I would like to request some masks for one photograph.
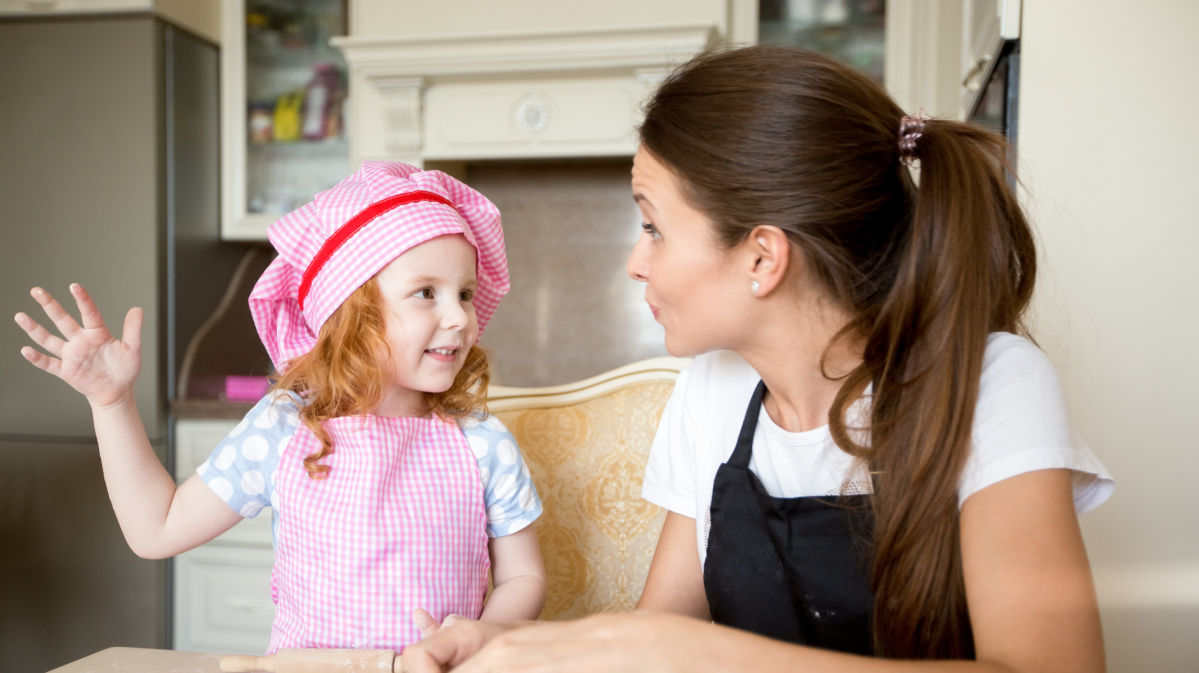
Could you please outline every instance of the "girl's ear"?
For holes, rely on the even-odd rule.
[[[743,244],[746,248],[747,258],[749,263],[748,274],[746,281],[747,288],[757,297],[765,297],[781,283],[786,274],[790,261],[791,245],[786,235],[779,227],[765,225],[754,228]]]

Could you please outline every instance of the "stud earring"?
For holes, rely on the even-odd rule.
[[[751,284],[751,291],[756,294],[759,289],[760,286],[758,281],[752,281]]]

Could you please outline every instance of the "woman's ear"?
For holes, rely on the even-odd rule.
[[[791,245],[786,235],[779,227],[765,225],[754,228],[744,243],[750,268],[747,280],[748,289],[757,297],[764,297],[776,289],[785,276],[790,262]]]

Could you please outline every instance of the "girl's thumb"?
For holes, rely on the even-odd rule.
[[[425,610],[418,608],[413,611],[412,616],[415,624],[421,632],[422,638],[428,638],[439,630],[440,626]]]

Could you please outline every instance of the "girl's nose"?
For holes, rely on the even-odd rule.
[[[650,238],[648,235],[642,234],[638,239],[630,255],[626,264],[626,272],[633,279],[637,281],[644,282],[648,282],[648,271],[649,267],[648,260],[649,244]]]
[[[453,331],[465,329],[469,323],[469,316],[467,311],[462,302],[455,299],[456,300],[446,302],[442,314],[441,325],[442,329]]]

